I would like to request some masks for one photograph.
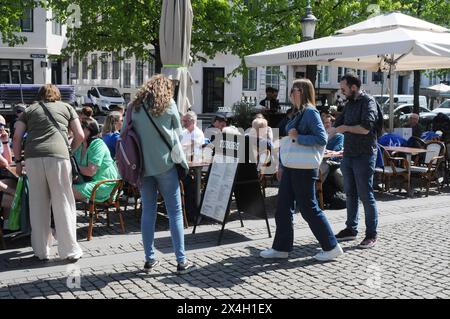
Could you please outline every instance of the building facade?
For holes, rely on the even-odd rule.
[[[41,8],[28,9],[24,14],[23,18],[18,21],[22,29],[21,35],[27,37],[27,41],[22,45],[11,47],[0,41],[0,84],[43,84],[47,83],[64,84],[68,84],[68,62],[56,59],[50,59],[51,56],[59,56],[67,41],[65,35],[66,27],[52,20],[52,13]]]
[[[41,8],[28,10],[19,22],[23,30],[22,34],[28,38],[26,44],[10,47],[0,42],[0,84],[42,84],[46,83],[63,84],[73,84],[78,95],[85,95],[92,86],[101,86],[116,87],[128,101],[143,83],[155,73],[154,62],[139,60],[133,57],[124,60],[108,52],[92,52],[80,60],[76,58],[66,61],[55,59],[66,45],[65,26],[52,20],[52,13]],[[240,57],[226,54],[218,54],[215,58],[204,62],[196,62],[190,69],[194,82],[194,97],[193,110],[198,113],[212,113],[223,107],[230,107],[243,99],[258,104],[265,96],[265,89],[270,86],[279,90],[278,98],[280,102],[287,103],[290,84],[294,79],[305,77],[306,66],[271,66],[248,69],[244,74],[229,76],[241,63]],[[349,69],[338,67],[318,66],[316,89],[318,104],[334,104],[339,92],[339,80]],[[361,76],[364,89],[371,94],[388,94],[388,83],[385,74],[381,79],[377,73],[363,70],[353,70]],[[394,78],[394,94],[413,94],[413,72],[397,72]],[[423,73],[420,87],[426,87],[450,79],[450,74],[446,79],[428,78]]]

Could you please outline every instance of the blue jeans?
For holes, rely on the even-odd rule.
[[[292,210],[294,203],[309,226],[324,251],[329,251],[336,247],[337,241],[329,224],[323,212],[318,205],[315,192],[315,182],[318,176],[318,169],[293,169],[284,167],[279,189],[277,208],[275,216],[276,226],[276,232],[272,248],[278,251],[290,252],[293,248],[294,235],[293,228],[293,215]]]
[[[141,229],[146,261],[150,261],[155,259],[154,246],[154,237],[157,209],[157,195],[159,191],[164,200],[168,216],[172,242],[177,261],[179,263],[185,262],[184,235],[183,220],[181,198],[178,176],[175,166],[173,168],[159,175],[143,177],[141,190],[142,202],[142,208]]]
[[[378,215],[375,198],[373,190],[373,181],[376,159],[376,155],[363,154],[362,155],[351,157],[345,155],[341,163],[341,168],[344,178],[344,189],[346,194],[347,216],[346,227],[357,233],[358,222],[359,218],[358,213],[359,199],[362,201],[365,213],[366,235],[368,237],[376,237],[377,233]]]

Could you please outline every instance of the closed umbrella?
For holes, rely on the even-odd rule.
[[[193,102],[193,93],[192,89],[193,81],[188,68],[189,64],[191,60],[190,56],[191,36],[193,16],[192,6],[190,0],[163,0],[160,25],[159,37],[160,41],[161,59],[163,66],[161,73],[166,75],[173,80],[177,80],[178,85],[176,100],[179,111],[183,114],[190,108]]]

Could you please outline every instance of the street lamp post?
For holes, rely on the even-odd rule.
[[[306,11],[306,15],[301,19],[302,31],[302,41],[305,41],[312,40],[314,37],[315,30],[317,19],[312,13],[312,9],[310,4],[310,0],[308,0]]]
[[[312,9],[310,4],[310,0],[308,0],[306,11],[306,15],[301,19],[302,33],[302,41],[308,41],[313,39],[316,27],[317,19],[312,13]],[[306,65],[306,77],[314,84],[316,79],[316,75],[317,65]]]

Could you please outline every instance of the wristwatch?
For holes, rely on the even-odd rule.
[[[9,144],[9,142],[7,140],[6,142],[2,141],[2,144]]]

